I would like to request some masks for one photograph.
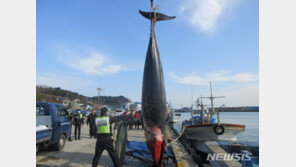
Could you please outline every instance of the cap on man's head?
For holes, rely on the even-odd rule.
[[[108,111],[106,107],[102,107],[104,108],[101,108],[100,112],[101,110],[101,116],[105,116],[107,112]]]

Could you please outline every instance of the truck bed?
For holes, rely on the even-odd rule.
[[[51,116],[37,116],[36,119],[36,144],[43,143],[41,142],[49,141],[51,139],[52,131],[52,123]]]
[[[52,129],[50,128],[40,128],[40,126],[38,127],[36,127],[36,144],[37,144],[41,143],[45,141],[49,141],[51,138],[52,133]]]

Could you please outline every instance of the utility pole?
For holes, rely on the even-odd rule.
[[[98,101],[97,104],[99,108],[99,99],[100,93],[105,89],[99,88],[97,88],[98,94]]]
[[[85,97],[85,101],[87,107],[88,104],[88,97]]]

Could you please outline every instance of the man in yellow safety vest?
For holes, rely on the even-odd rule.
[[[122,120],[123,116],[109,117],[108,115],[108,111],[106,107],[103,107],[101,110],[100,117],[97,117],[96,119],[97,133],[97,139],[95,151],[95,155],[93,159],[92,164],[93,167],[97,167],[101,155],[104,150],[106,149],[111,157],[112,160],[116,167],[121,167],[122,165],[114,149],[113,142],[111,136],[111,124]]]

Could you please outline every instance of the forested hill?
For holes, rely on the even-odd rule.
[[[62,89],[59,87],[55,87],[57,88],[41,85],[37,85],[36,88],[36,100],[39,101],[43,101],[59,103],[59,101],[60,103],[62,98],[67,98],[67,96],[69,100],[72,100],[79,99],[81,103],[86,104],[90,102],[97,104],[98,96],[90,97],[85,96],[74,92]],[[130,101],[129,99],[123,96],[100,96],[99,98],[99,102],[101,105],[105,105],[117,107],[121,107],[121,105],[125,103]]]

